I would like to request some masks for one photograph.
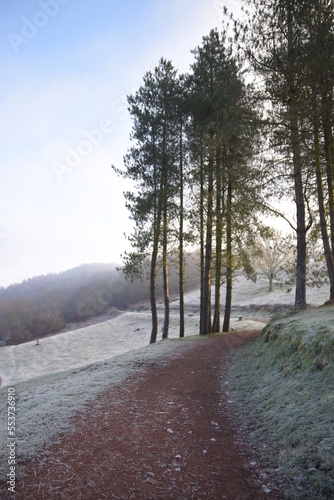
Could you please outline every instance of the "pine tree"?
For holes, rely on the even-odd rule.
[[[266,1],[260,0],[254,2],[252,14],[248,23],[240,30],[236,30],[236,38],[239,43],[244,46],[254,69],[265,79],[265,89],[273,110],[277,112],[279,119],[271,124],[276,130],[276,138],[280,130],[280,141],[285,141],[287,146],[286,172],[293,180],[294,193],[293,197],[296,205],[296,225],[297,247],[295,307],[302,309],[306,307],[306,264],[307,260],[306,241],[306,235],[312,224],[312,217],[306,222],[307,202],[307,171],[304,159],[303,145],[304,101],[304,72],[305,26],[309,13],[309,2],[305,0],[296,2],[292,0]]]
[[[204,37],[202,46],[193,51],[196,61],[192,67],[193,73],[193,81],[192,92],[194,129],[201,129],[201,134],[204,153],[201,160],[201,167],[200,176],[201,184],[200,188],[201,194],[201,225],[201,240],[202,253],[201,257],[203,277],[201,300],[200,334],[206,334],[212,332],[211,309],[211,293],[213,250],[214,195],[215,156],[217,147],[215,142],[218,135],[217,124],[217,110],[216,105],[222,81],[222,71],[226,57],[226,52],[223,35],[222,40],[217,30],[212,30],[208,37]],[[204,219],[206,223],[206,227],[204,232]]]
[[[305,87],[307,91],[308,109],[311,134],[313,141],[313,158],[316,181],[316,186],[320,227],[330,286],[330,302],[334,302],[334,238],[333,234],[334,226],[334,206],[333,173],[334,162],[333,149],[334,145],[332,131],[334,123],[333,115],[334,111],[333,101],[334,73],[333,67],[334,61],[334,11],[326,0],[314,0],[308,4],[309,14],[306,18],[305,27],[307,41],[305,45]],[[325,162],[326,169],[322,168]],[[327,177],[327,182],[323,180]]]
[[[201,310],[200,333],[204,334],[220,330],[220,290],[222,275],[222,241],[226,243],[225,253],[226,273],[226,296],[224,326],[224,332],[229,330],[232,294],[233,229],[239,216],[249,221],[247,210],[255,206],[256,195],[247,208],[241,203],[234,203],[242,191],[241,198],[248,199],[245,191],[255,193],[255,180],[249,160],[252,156],[258,125],[258,120],[246,88],[239,74],[239,69],[226,42],[226,35],[213,30],[208,37],[203,38],[203,45],[194,51],[196,60],[193,68],[193,129],[197,137],[200,135],[204,160],[201,154],[200,166],[201,222],[201,248],[206,247],[200,254],[204,261],[203,268],[203,291],[201,295]],[[215,278],[215,301],[213,325],[211,321],[211,287],[213,274]],[[205,237],[203,224],[206,220],[206,232]]]
[[[144,77],[144,83],[136,93],[128,98],[130,114],[133,120],[133,129],[131,137],[134,144],[125,157],[124,161],[125,171],[114,169],[122,176],[135,182],[135,191],[125,193],[126,203],[135,224],[134,231],[130,238],[134,251],[124,255],[124,272],[132,278],[141,277],[143,264],[149,260],[150,298],[152,319],[151,344],[157,340],[158,324],[156,298],[156,278],[160,247],[162,252],[163,286],[165,313],[163,329],[163,338],[168,337],[169,315],[168,258],[168,226],[171,208],[170,202],[175,194],[175,147],[177,136],[174,129],[175,111],[174,94],[176,82],[176,72],[171,63],[161,58],[159,66],[153,72],[148,72]]]

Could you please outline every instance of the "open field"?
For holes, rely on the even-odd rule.
[[[15,387],[17,403],[17,448],[21,459],[28,459],[36,455],[49,442],[57,438],[59,433],[68,431],[70,419],[100,394],[112,387],[118,386],[128,379],[132,379],[152,361],[156,361],[175,350],[179,352],[190,343],[202,341],[198,335],[199,315],[199,293],[195,291],[186,294],[186,339],[178,339],[178,301],[171,303],[171,320],[170,339],[148,347],[150,332],[150,311],[127,312],[109,320],[42,339],[39,346],[34,342],[0,348],[0,372],[2,379],[2,386],[0,390],[0,408],[6,408],[7,396],[7,387]],[[278,285],[273,293],[267,293],[267,282],[263,279],[254,284],[240,275],[235,281],[231,328],[235,330],[263,328],[263,321],[258,321],[273,314],[277,308],[293,306],[293,291],[285,291]],[[256,431],[248,421],[252,414],[257,421],[261,421],[256,413],[251,413],[248,404],[258,406],[260,412],[265,411],[268,404],[250,400],[246,398],[247,386],[243,385],[246,379],[252,386],[252,395],[263,397],[262,385],[265,389],[264,401],[271,401],[276,398],[273,392],[276,383],[281,385],[283,379],[279,369],[276,375],[267,369],[264,340],[245,356],[251,365],[255,358],[261,367],[249,378],[247,370],[253,368],[244,362],[244,376],[241,369],[239,378],[231,374],[231,380],[235,380],[234,390],[240,395],[240,415],[246,426],[260,443],[259,433],[263,431],[263,440],[267,439],[264,425]],[[315,307],[327,301],[328,289],[324,287],[320,290],[309,290],[309,303]],[[312,390],[320,394],[318,385],[313,386],[307,381],[293,383],[288,389],[302,395],[300,387],[309,385],[309,406],[313,405]],[[2,447],[0,454],[0,479],[6,476],[6,451]],[[0,433],[1,443],[7,439],[5,414],[1,409]],[[315,368],[315,381],[320,384],[324,374],[330,372],[326,369],[318,372]],[[280,419],[281,407],[272,407],[272,418]],[[295,407],[287,405],[292,413],[293,419],[298,412],[299,396]],[[318,418],[321,433],[329,431]],[[284,437],[287,431],[283,425],[277,427]],[[269,430],[278,425],[276,421],[268,426]],[[158,313],[161,320],[163,311],[161,306]],[[332,408],[333,401],[327,400],[328,405]],[[331,441],[323,448],[328,451]],[[312,324],[317,325],[319,315]],[[286,404],[278,398],[280,406]],[[311,459],[309,468],[315,467]],[[242,321],[237,317],[243,315]]]

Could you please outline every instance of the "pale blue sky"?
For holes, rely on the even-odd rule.
[[[221,28],[222,8],[225,4],[236,11],[239,0],[142,0],[0,0],[0,55],[2,74],[0,82],[0,133],[1,141],[0,164],[0,287],[37,275],[61,271],[88,262],[120,262],[120,256],[127,244],[122,233],[132,231],[122,193],[127,187],[110,169],[111,162],[121,166],[123,157],[130,145],[131,122],[126,111],[126,97],[141,84],[144,73],[158,64],[160,57],[169,58],[180,72],[186,72],[194,59],[190,51],[201,43],[202,37],[215,27]]]

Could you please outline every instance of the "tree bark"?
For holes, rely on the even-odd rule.
[[[307,307],[306,300],[306,260],[307,256],[306,247],[306,231],[304,192],[302,170],[302,162],[300,150],[300,143],[298,123],[297,89],[295,84],[296,60],[294,41],[293,18],[293,13],[291,2],[287,1],[287,11],[288,63],[291,72],[287,79],[289,94],[290,132],[293,156],[294,182],[296,210],[297,253],[296,276],[295,309],[304,309]]]
[[[167,216],[167,202],[165,202],[163,218],[163,284],[164,306],[164,320],[162,338],[164,339],[168,338],[169,328],[170,305],[169,296],[168,268],[167,242],[168,229]]]
[[[158,248],[158,241],[157,237],[154,242],[154,245],[151,258],[150,277],[150,301],[151,309],[152,327],[150,340],[150,344],[155,343],[157,338],[158,326],[158,322],[156,300],[156,271]]]
[[[230,171],[228,175],[229,176],[227,189],[226,220],[226,264],[227,268],[226,279],[226,289],[225,310],[223,328],[223,332],[228,332],[230,328],[230,322],[232,302],[232,275],[233,271],[232,266],[232,184]]]
[[[320,147],[318,117],[316,111],[314,111],[314,143],[315,165],[317,185],[320,224],[324,250],[326,261],[328,274],[330,282],[330,302],[334,301],[334,262],[329,239],[326,217],[323,187],[321,168]],[[314,106],[316,109],[316,102],[314,102]]]
[[[306,250],[306,234],[305,211],[304,194],[299,138],[296,100],[293,91],[290,91],[290,98],[291,126],[291,138],[293,154],[294,174],[294,180],[296,207],[297,231],[297,251],[296,280],[295,308],[300,309],[304,309],[307,307],[306,300],[306,259],[307,255]]]
[[[183,245],[184,233],[183,235],[184,227],[184,194],[183,192],[184,188],[183,184],[184,180],[183,163],[183,123],[181,117],[180,126],[180,173],[180,210],[179,217],[180,221],[179,232],[179,290],[180,312],[180,324],[179,335],[182,339],[185,333],[184,316],[184,254]]]
[[[220,170],[221,166],[220,161],[220,157],[221,156],[217,155],[216,180],[217,187],[216,190],[216,249],[215,272],[215,297],[214,316],[213,325],[212,329],[214,333],[220,332],[220,300],[221,278],[222,246],[222,223],[221,200],[221,174]]]
[[[158,328],[158,321],[156,301],[156,273],[159,244],[161,229],[161,201],[162,179],[160,180],[160,184],[158,184],[158,171],[156,161],[154,164],[154,174],[153,178],[155,198],[154,212],[153,231],[154,236],[153,243],[153,248],[151,257],[150,276],[150,301],[151,311],[152,327],[150,340],[150,344],[155,343],[157,338]],[[160,185],[160,188],[158,192],[158,185]]]
[[[201,133],[200,144],[201,149],[200,152],[200,310],[202,315],[204,300],[204,285],[205,263],[205,253],[204,230],[204,201],[205,197],[204,182],[204,165],[203,142],[203,137]],[[201,328],[201,320],[200,323],[200,334],[202,333]]]
[[[212,237],[213,215],[213,160],[212,153],[210,150],[209,163],[208,195],[207,208],[207,223],[206,232],[205,255],[204,281],[203,300],[201,315],[201,326],[200,333],[203,335],[211,333],[211,285],[212,263]]]
[[[168,269],[168,257],[167,253],[168,239],[168,200],[169,196],[168,177],[167,143],[168,129],[168,123],[165,116],[164,130],[163,147],[162,174],[163,184],[161,194],[163,197],[163,220],[162,235],[163,243],[162,241],[163,249],[163,286],[164,308],[164,319],[162,337],[164,339],[168,338],[169,328],[169,317],[170,313],[169,294]]]
[[[324,140],[326,163],[327,182],[328,192],[329,217],[330,219],[330,235],[332,254],[334,260],[334,140],[332,132],[332,126],[331,119],[328,112],[330,104],[324,95],[322,101],[323,114],[322,118],[323,122]]]

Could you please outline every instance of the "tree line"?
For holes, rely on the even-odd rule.
[[[146,303],[149,298],[149,289],[148,284],[137,283],[128,283],[122,274],[118,272],[116,264],[86,264],[59,274],[51,274],[36,277],[0,289],[0,344],[17,344],[60,332],[69,324],[78,324],[106,313],[126,310],[133,308],[147,308]],[[170,278],[170,285],[172,293],[176,293],[178,289],[178,278],[177,271],[172,271]],[[187,255],[188,269],[193,270],[196,265],[195,256]],[[187,291],[195,285],[195,281],[188,274],[185,285]],[[162,287],[161,278],[157,283],[157,296],[161,296]]]
[[[158,265],[162,266],[164,302],[163,338],[168,337],[169,313],[168,255],[173,252],[178,255],[180,311],[180,337],[184,336],[184,250],[187,245],[198,246],[200,254],[199,284],[200,292],[200,334],[229,330],[232,298],[233,271],[242,266],[251,277],[252,271],[249,248],[267,229],[263,227],[263,214],[274,214],[287,220],[296,235],[296,283],[295,308],[306,309],[307,250],[310,238],[322,240],[330,286],[330,301],[334,301],[334,199],[333,186],[334,164],[333,111],[334,52],[333,9],[329,0],[253,0],[244,22],[229,17],[234,30],[234,37],[216,29],[203,38],[202,45],[193,50],[194,60],[189,74],[179,75],[171,62],[162,58],[154,71],[147,72],[138,91],[128,97],[129,109],[133,124],[131,136],[132,144],[124,159],[124,168],[113,167],[118,174],[134,181],[134,190],[125,193],[126,204],[135,225],[129,239],[133,249],[123,255],[123,272],[133,279],[143,276],[143,263],[149,263],[150,297],[152,317],[151,344],[157,340],[158,324],[155,289]],[[295,220],[291,220],[277,204],[277,200],[291,200],[295,205]],[[226,290],[223,323],[220,318],[222,282]]]
[[[330,0],[298,0],[266,1],[251,2],[253,11],[246,24],[235,23],[237,42],[246,55],[256,74],[262,76],[264,88],[260,95],[263,105],[268,107],[270,115],[269,125],[270,145],[274,155],[267,165],[267,175],[273,175],[279,182],[270,184],[279,197],[288,192],[296,207],[296,221],[290,224],[296,234],[296,308],[306,308],[307,252],[307,234],[319,235],[322,241],[330,285],[330,302],[334,302],[334,195],[333,190],[334,156],[333,124],[334,40],[333,6]]]
[[[115,266],[104,266],[86,265],[58,274],[51,274],[32,278],[5,288],[0,288],[0,341],[4,341],[8,344],[17,344],[61,331],[67,323],[76,323],[101,314],[115,304],[116,308],[123,300],[117,300],[117,294],[112,294],[111,289],[115,287]]]

